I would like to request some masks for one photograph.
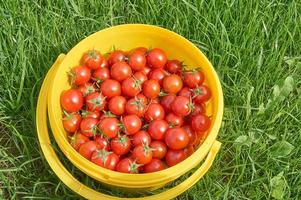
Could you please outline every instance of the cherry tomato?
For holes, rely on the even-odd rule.
[[[146,108],[147,100],[145,96],[141,94],[140,94],[133,98],[132,98],[127,101],[125,109],[127,114],[134,114],[138,116],[138,117],[142,117],[144,114],[146,110]]]
[[[80,91],[75,89],[71,89],[63,91],[60,97],[60,101],[62,108],[66,111],[70,113],[75,112],[77,112],[82,108],[84,100],[82,95]]]
[[[131,146],[131,142],[129,138],[127,137],[129,136],[123,135],[121,136],[119,136],[111,140],[111,147],[112,151],[118,155],[123,155],[127,154],[130,150]]]
[[[157,119],[159,120],[164,119],[165,115],[165,113],[163,107],[158,103],[151,103],[148,107],[144,115],[145,120],[149,122],[153,120],[157,120]]]
[[[146,97],[150,98],[154,98],[158,97],[158,96],[160,92],[160,86],[158,81],[156,80],[148,80],[143,83],[143,93]]]
[[[108,107],[111,112],[116,115],[122,115],[125,111],[125,106],[127,101],[126,100],[123,96],[116,96],[114,97],[109,100]]]
[[[82,119],[80,114],[76,113],[65,113],[65,117],[63,119],[63,123],[64,129],[68,132],[73,133],[77,131],[80,125]]]
[[[119,157],[115,153],[109,152],[103,149],[101,150],[97,150],[92,153],[91,160],[94,163],[100,166],[111,170],[115,170],[116,166],[119,161]]]
[[[135,162],[130,158],[125,158],[121,160],[120,160],[116,167],[116,171],[124,173],[134,173],[132,174],[138,173],[138,167],[141,166],[135,163],[137,162]]]
[[[139,94],[141,90],[141,82],[133,77],[131,77],[124,79],[121,86],[122,90],[122,94],[129,97],[133,97]]]
[[[194,106],[190,99],[186,97],[181,96],[177,96],[174,101],[172,105],[172,109],[174,112],[176,114],[180,116],[185,116],[189,115],[192,110],[193,110]]]
[[[206,105],[203,103],[199,103],[201,104],[194,104],[194,108],[191,113],[190,116],[190,117],[200,114],[205,114],[206,112]]]
[[[182,69],[183,63],[178,60],[170,60],[166,62],[165,68],[166,70],[171,73],[175,73],[175,74],[180,72]]]
[[[183,117],[177,115],[173,113],[169,113],[165,118],[166,122],[170,125],[168,126],[175,127],[180,127],[182,126],[184,122]]]
[[[110,78],[110,70],[108,68],[104,67],[105,68],[100,68],[94,71],[92,75],[95,81],[99,83],[103,82],[105,80]]]
[[[90,141],[88,137],[84,135],[79,132],[75,133],[71,138],[70,136],[70,143],[73,148],[77,151],[78,151],[80,146],[85,143],[89,141]]]
[[[147,48],[143,47],[138,47],[130,51],[130,55],[131,54],[135,52],[138,52],[144,54],[145,56],[148,50]]]
[[[108,62],[104,56],[103,59],[100,65],[100,68],[108,68],[109,67]]]
[[[89,118],[100,119],[100,118],[102,114],[100,112],[96,111],[91,111],[83,110],[85,111],[81,111],[83,112],[81,113],[83,118]]]
[[[193,146],[192,145],[188,145],[184,150],[185,154],[188,156],[192,155],[193,154],[195,150]]]
[[[88,67],[82,66],[75,66],[77,67],[73,67],[69,73],[70,78],[71,82],[71,84],[79,85],[83,85],[89,81],[91,77],[91,71]]]
[[[125,132],[127,135],[131,135],[134,134],[140,130],[142,125],[141,119],[136,115],[127,115],[122,118],[122,122],[124,127]]]
[[[133,135],[132,139],[132,143],[135,147],[136,146],[140,145],[145,144],[149,145],[151,142],[151,138],[149,134],[145,131],[143,130],[141,130],[139,131]]]
[[[94,69],[100,68],[100,66],[102,63],[104,58],[100,53],[99,51],[95,50],[90,50],[85,53],[84,54],[82,58],[83,64],[84,64],[91,69],[92,69],[96,70]]]
[[[163,89],[166,93],[171,94],[175,94],[179,92],[182,88],[183,87],[183,83],[181,77],[175,74],[171,74],[173,75],[167,76],[163,79]]]
[[[192,92],[191,91],[188,87],[183,87],[179,92],[178,94],[179,96],[183,96],[189,98],[193,97],[192,96]]]
[[[108,64],[111,66],[118,62],[125,61],[126,59],[125,53],[123,51],[119,50],[116,50],[114,51],[109,55],[108,60]]]
[[[81,155],[87,159],[89,159],[90,161],[93,152],[97,150],[98,148],[98,146],[96,142],[92,141],[89,141],[83,144],[79,147],[79,151],[78,151]]]
[[[144,73],[146,76],[151,72],[151,68],[147,67],[144,67],[140,72]]]
[[[152,150],[153,154],[153,158],[156,158],[161,159],[165,157],[167,151],[167,147],[165,143],[161,141],[153,141],[150,143],[150,147]]]
[[[159,171],[166,169],[166,167],[164,163],[159,159],[153,158],[150,163],[147,164],[143,166],[143,172],[148,173]]]
[[[98,148],[100,149],[104,149],[108,151],[110,150],[110,145],[108,139],[102,136],[98,135],[96,135],[94,139],[94,141],[98,144]]]
[[[132,156],[135,161],[139,164],[146,164],[151,162],[152,158],[152,152],[148,145],[137,145],[139,146],[135,146],[134,150],[133,148]]]
[[[176,97],[175,95],[166,95],[167,96],[163,96],[161,99],[161,102],[160,102],[166,113],[171,112],[171,108],[172,104]]]
[[[131,77],[132,73],[131,67],[125,62],[123,61],[119,62],[116,62],[111,68],[111,77],[116,80],[120,82],[126,79],[127,78]]]
[[[196,132],[192,130],[190,126],[188,125],[186,125],[182,127],[187,134],[189,138],[189,142],[188,145],[192,145],[194,146],[196,144],[198,137]]]
[[[129,58],[129,64],[134,71],[139,71],[143,69],[145,67],[146,63],[146,59],[145,54],[139,51],[136,51],[132,53]]]
[[[149,79],[157,80],[160,85],[162,85],[163,81],[163,80],[167,74],[163,69],[159,68],[157,69],[155,69],[150,72],[148,76]]]
[[[167,130],[165,134],[165,142],[169,148],[176,150],[182,149],[186,147],[187,146],[189,142],[189,138],[187,133],[186,132],[183,128],[171,128]]]
[[[205,79],[204,73],[199,71],[191,71],[189,72],[185,72],[184,75],[184,83],[190,88],[195,88],[200,85],[203,84],[203,83]]]
[[[208,101],[211,97],[211,91],[207,86],[203,85],[198,87],[193,90],[193,93],[194,97],[193,95],[194,100],[196,103],[200,103]]]
[[[97,130],[97,126],[98,120],[93,118],[86,118],[82,119],[82,120],[80,124],[80,128],[82,133],[83,134],[88,137],[91,137],[96,135]]]
[[[134,78],[138,80],[139,82],[140,80],[140,84],[143,84],[148,78],[147,77],[143,72],[139,71],[140,72],[135,72],[134,74]]]
[[[109,138],[113,138],[117,136],[119,129],[119,122],[117,118],[111,117],[106,117],[101,120],[98,125],[98,128],[102,134]]]
[[[120,96],[121,94],[121,86],[119,82],[115,80],[111,79],[108,79],[104,81],[101,85],[101,91],[103,95],[109,98],[116,96]]]
[[[92,93],[86,96],[86,98],[85,98],[87,110],[92,111],[101,111],[105,108],[106,102],[105,97],[101,94],[103,93],[95,92],[93,93]]]
[[[167,131],[168,127],[168,123],[164,120],[152,120],[154,121],[150,122],[148,129],[148,132],[153,139],[158,140],[163,140],[165,136],[165,132]]]
[[[169,149],[166,154],[165,159],[168,166],[170,167],[175,165],[186,159],[187,155],[186,154],[183,150],[175,150]]]
[[[150,67],[155,68],[163,68],[167,61],[167,59],[166,55],[163,50],[158,48],[153,48],[155,49],[150,50],[147,55],[147,63]]]
[[[203,114],[200,114],[193,116],[191,120],[191,126],[193,130],[199,132],[208,130],[210,127],[211,123],[210,119],[205,115]]]
[[[83,84],[85,85],[80,85],[78,88],[78,89],[82,94],[84,97],[87,96],[87,95],[92,93],[96,91],[96,90],[95,86],[91,83],[87,82],[89,83]]]

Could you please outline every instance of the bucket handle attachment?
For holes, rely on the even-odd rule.
[[[149,200],[166,199],[170,199],[174,198],[182,193],[192,186],[201,179],[211,166],[221,146],[220,142],[216,140],[213,144],[205,160],[201,166],[188,178],[184,181],[176,186],[163,192],[149,196],[141,198],[123,198],[112,196],[105,194],[101,193],[90,188],[83,184],[73,177],[60,161],[52,147],[51,142],[49,136],[47,125],[47,111],[46,107],[48,86],[49,86],[53,75],[64,58],[65,56],[64,54],[60,54],[55,62],[48,72],[44,80],[39,94],[37,106],[36,117],[37,132],[40,145],[43,153],[47,161],[52,169],[62,182],[66,185],[72,190],[83,197],[88,199],[119,200],[124,199],[133,200],[140,199]]]

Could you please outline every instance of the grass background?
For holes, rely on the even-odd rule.
[[[61,51],[66,53],[78,42],[87,36],[103,28],[126,23],[144,23],[158,25],[177,32],[195,43],[208,57],[218,72],[223,88],[225,100],[225,111],[223,125],[218,138],[224,144],[212,168],[204,178],[188,191],[177,198],[180,199],[301,199],[301,34],[301,5],[299,0],[289,0],[285,1],[269,0],[258,1],[218,0],[207,1],[169,0],[162,1],[148,0],[131,0],[117,1],[109,0],[75,1],[71,0],[57,1],[46,0],[42,1],[28,1],[0,0],[0,179],[0,196],[4,199],[36,198],[41,199],[76,199],[80,198],[59,181],[43,157],[38,145],[35,126],[35,106],[40,86],[47,71]],[[86,184],[115,195],[128,195],[115,190],[105,189],[76,170],[66,160],[62,159],[72,172]]]

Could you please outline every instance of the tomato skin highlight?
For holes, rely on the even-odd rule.
[[[102,134],[109,138],[113,138],[117,136],[119,129],[119,120],[117,118],[111,117],[106,117],[101,120],[98,125],[98,128]]]
[[[145,113],[144,115],[144,119],[149,122],[155,120],[160,120],[164,119],[165,115],[165,112],[162,106],[158,103],[151,103],[148,107],[148,108]]]
[[[139,131],[141,129],[142,123],[140,118],[136,115],[127,115],[122,118],[122,122],[124,126],[125,132],[128,135],[132,135]]]
[[[96,142],[92,141],[89,141],[81,145],[78,152],[84,157],[89,160],[90,160],[93,152],[98,149],[98,146]]]
[[[101,88],[100,88],[103,95],[109,98],[111,98],[115,96],[120,96],[121,94],[121,86],[119,82],[115,80],[111,79],[109,79],[105,80],[101,85]]]
[[[182,128],[171,128],[167,130],[165,134],[165,142],[168,147],[175,150],[179,150],[185,148],[188,144],[189,143],[189,139],[188,135],[184,129]]]
[[[111,66],[118,62],[125,61],[126,57],[124,52],[120,50],[116,50],[114,51],[110,54],[108,58],[108,62],[109,66]]]
[[[122,115],[125,111],[125,106],[127,101],[126,100],[123,96],[115,96],[109,100],[108,107],[111,112],[116,115]]]
[[[130,150],[131,146],[131,142],[128,136],[124,135],[117,137],[112,140],[111,141],[111,147],[112,151],[118,155],[123,155],[127,154]]]
[[[166,169],[166,167],[164,163],[159,159],[153,158],[150,163],[147,164],[143,166],[143,172],[148,173],[159,171]]]
[[[211,122],[211,121],[206,115],[202,114],[198,114],[198,115],[193,116],[191,120],[191,126],[193,130],[199,132],[206,131],[210,128]]]
[[[104,67],[105,68],[100,68],[94,71],[92,75],[95,80],[99,82],[102,82],[107,79],[110,79],[110,70],[108,68]]]
[[[100,149],[104,149],[108,151],[110,150],[110,145],[108,139],[102,136],[98,135],[96,135],[94,139],[94,141],[98,144],[98,148]]]
[[[202,103],[208,101],[211,97],[211,91],[207,86],[203,85],[201,86],[200,86],[194,89],[193,94],[194,94],[194,98],[193,96],[195,102],[198,103]]]
[[[181,77],[175,74],[171,74],[173,75],[167,76],[163,79],[163,89],[166,93],[171,94],[176,94],[182,89],[183,85],[183,83]]]
[[[141,84],[139,80],[132,78],[134,77],[130,77],[123,80],[121,87],[122,87],[122,93],[124,96],[133,97],[134,97],[140,93],[141,89]]]
[[[146,146],[140,145],[136,146],[135,146],[133,150],[132,155],[133,159],[139,164],[146,164],[151,162],[152,158],[152,152],[146,144]]]
[[[165,136],[165,133],[168,129],[168,123],[164,120],[152,120],[154,121],[150,122],[148,129],[148,132],[153,139],[156,140],[163,140]]]
[[[95,50],[90,50],[85,53],[84,54],[82,58],[83,63],[89,68],[94,70],[100,68],[101,65],[104,59],[104,58],[100,53],[99,51]]]
[[[76,133],[71,137],[70,142],[71,146],[77,151],[78,151],[81,145],[91,140],[86,136],[82,134],[79,132]]]
[[[86,136],[89,137],[95,136],[96,135],[97,127],[98,120],[93,118],[86,118],[82,119],[82,120],[80,124],[81,133]]]
[[[80,91],[75,89],[71,89],[63,91],[60,97],[60,101],[62,108],[66,111],[70,113],[74,112],[78,112],[83,106],[84,100],[82,95]]]
[[[171,60],[167,61],[167,62],[165,66],[165,69],[170,73],[175,73],[173,74],[179,73],[182,69],[182,62],[181,62],[178,60]]]
[[[124,173],[134,173],[132,174],[138,173],[138,169],[139,165],[138,165],[130,158],[125,158],[121,160],[120,160],[117,165],[116,167],[116,171]]]
[[[165,143],[163,141],[159,141],[155,140],[157,141],[152,141],[150,144],[150,148],[152,149],[153,157],[154,158],[163,159],[165,156],[167,151],[167,147]]]
[[[150,50],[147,55],[147,63],[150,67],[155,68],[163,68],[167,61],[167,58],[163,50],[158,48],[153,48],[155,49]]]
[[[70,133],[73,133],[77,131],[80,125],[82,119],[80,114],[76,113],[69,113],[71,114],[67,114],[63,119],[63,125],[65,130]]]
[[[126,79],[127,78],[131,77],[132,73],[131,67],[125,62],[123,61],[119,62],[118,62],[114,64],[111,68],[111,75],[112,79],[114,79],[120,82]]]
[[[132,139],[132,143],[135,147],[136,146],[140,145],[145,144],[149,145],[151,142],[151,137],[146,131],[142,130],[139,131],[133,135]]]
[[[144,82],[142,87],[143,93],[145,96],[152,99],[158,97],[158,96],[160,92],[160,85],[158,81],[156,80],[148,80]]]
[[[134,73],[134,78],[138,80],[138,82],[139,80],[142,85],[147,79],[148,81],[148,79],[144,72],[140,71]]]
[[[173,113],[169,113],[165,118],[166,122],[170,125],[168,126],[175,127],[181,127],[183,125],[184,121],[183,117],[177,115]]]
[[[146,59],[145,54],[139,51],[136,51],[132,53],[129,58],[129,64],[134,71],[139,71],[143,69],[145,67],[146,63]]]
[[[186,154],[183,150],[175,150],[169,149],[166,154],[165,159],[168,166],[171,167],[177,164],[186,159],[187,155]]]
[[[105,108],[106,104],[106,99],[102,94],[102,93],[97,92],[93,92],[85,97],[85,99],[87,110],[97,112],[101,111]]]
[[[172,110],[175,114],[183,117],[189,115],[193,109],[193,105],[189,98],[181,96],[177,96],[173,102],[172,105]]]
[[[83,85],[87,83],[88,83],[89,79],[90,81],[91,75],[91,71],[88,67],[82,66],[77,66],[72,68],[69,74],[71,80],[71,84],[79,85]]]
[[[168,113],[172,111],[172,108],[171,108],[174,101],[176,97],[175,95],[165,95],[167,96],[163,96],[160,103],[164,109],[166,113]]]
[[[204,73],[200,71],[192,71],[188,72],[185,72],[184,75],[184,83],[190,88],[195,88],[200,85],[203,84],[203,83],[205,79]]]
[[[157,69],[155,69],[150,72],[148,76],[149,79],[157,80],[160,85],[162,85],[163,81],[163,80],[167,74],[166,73],[163,69],[159,68]]]
[[[92,153],[91,157],[91,161],[96,164],[100,166],[111,170],[115,170],[116,166],[119,161],[119,157],[114,153],[110,152],[105,151],[107,150],[101,149],[103,150],[96,150]]]
[[[178,94],[179,96],[183,96],[189,98],[193,97],[192,96],[192,92],[191,91],[188,87],[183,87],[179,92]]]

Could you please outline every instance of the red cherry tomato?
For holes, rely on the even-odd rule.
[[[159,120],[164,119],[165,115],[165,113],[163,107],[158,103],[151,103],[148,107],[144,115],[145,120],[149,122],[153,120],[157,120],[157,119]]]
[[[100,112],[96,111],[91,111],[83,110],[82,113],[81,112],[83,118],[89,118],[100,119],[100,118],[102,114]]]
[[[121,136],[119,136],[111,140],[111,147],[112,151],[118,155],[123,155],[127,154],[130,150],[131,146],[131,142],[129,138],[127,137],[129,136],[123,135]]]
[[[119,129],[119,122],[117,118],[111,117],[105,117],[99,122],[98,127],[98,128],[102,134],[109,138],[113,138],[117,136]]]
[[[60,97],[60,101],[62,108],[66,111],[70,113],[75,112],[77,112],[82,108],[84,100],[83,101],[83,97],[80,91],[75,89],[68,89],[70,90],[63,91]]]
[[[135,161],[139,164],[146,164],[151,162],[152,158],[152,152],[148,145],[137,145],[139,146],[135,146],[134,150],[133,148],[132,156]]]
[[[131,135],[134,134],[140,130],[142,125],[141,119],[136,115],[127,115],[122,118],[123,127],[124,125],[125,132],[127,135]]]
[[[211,97],[211,91],[207,86],[203,85],[198,87],[193,90],[193,93],[194,97],[193,95],[194,100],[196,103],[200,103],[208,101]]]
[[[164,158],[164,155],[165,157],[167,151],[167,147],[165,143],[161,141],[153,141],[150,143],[150,147],[152,150],[153,154],[153,158],[157,158],[160,159]]]
[[[95,92],[93,93],[92,93],[86,96],[86,98],[85,98],[87,110],[92,111],[101,111],[105,108],[106,102],[105,97],[101,94],[103,93]]]
[[[121,160],[120,160],[116,167],[116,171],[124,173],[134,173],[132,174],[138,173],[138,167],[141,166],[135,163],[137,162],[135,162],[130,158],[125,158]]]
[[[195,150],[193,146],[192,145],[188,145],[184,150],[185,154],[188,156],[192,155],[193,154]]]
[[[89,141],[90,141],[88,137],[84,135],[79,132],[75,133],[70,139],[70,143],[73,148],[77,151],[78,151],[80,146],[85,143]]]
[[[163,81],[163,80],[167,74],[166,73],[163,69],[159,68],[157,69],[155,69],[150,72],[148,76],[149,79],[157,80],[160,85],[162,85]]]
[[[187,146],[189,142],[189,138],[187,133],[186,132],[183,128],[171,128],[167,130],[165,134],[165,142],[169,148],[176,150],[179,150],[184,148]]]
[[[136,146],[145,144],[149,145],[151,142],[151,138],[149,134],[145,131],[143,130],[141,130],[139,131],[133,135],[132,142],[133,145]]]
[[[203,83],[205,79],[204,73],[199,71],[191,71],[189,72],[185,72],[184,75],[184,83],[190,88],[195,88],[200,85],[203,84]]]
[[[174,101],[172,105],[172,112],[173,110],[175,114],[181,116],[186,116],[190,114],[193,109],[194,106],[190,99],[186,97],[181,96],[177,96]]]
[[[78,129],[80,125],[82,119],[80,114],[76,113],[65,113],[65,117],[63,119],[63,125],[66,131],[72,133],[76,132]]]
[[[148,129],[148,132],[153,139],[158,140],[163,140],[165,136],[165,132],[167,131],[168,127],[168,123],[164,120],[152,120],[154,121],[150,122]]]
[[[183,83],[181,77],[175,74],[171,74],[173,75],[167,76],[163,79],[163,89],[166,93],[171,94],[175,94],[179,92],[182,88],[183,87]]]
[[[132,73],[132,71],[130,67],[126,62],[122,61],[120,62],[118,62],[114,64],[111,68],[111,77],[116,80],[120,82],[126,79],[127,78],[131,77]]]
[[[110,71],[109,69],[104,67],[105,68],[100,68],[94,71],[92,75],[95,81],[100,83],[104,81],[105,80],[110,78]]]
[[[143,172],[148,173],[164,170],[166,167],[164,163],[159,159],[153,158],[150,163],[147,164],[143,166]]]
[[[165,65],[167,61],[167,59],[166,55],[163,50],[158,48],[153,48],[155,49],[150,50],[147,55],[147,63],[150,67],[155,68],[163,68]]]
[[[135,72],[134,74],[134,78],[140,81],[140,84],[142,84],[147,80],[149,79],[147,77],[143,72],[139,71],[140,72]]]
[[[129,114],[134,114],[138,116],[138,117],[142,117],[144,114],[146,110],[147,100],[145,96],[141,94],[140,94],[133,98],[129,99],[126,104],[126,113]]]
[[[103,59],[100,65],[100,68],[108,68],[109,67],[108,62],[104,56]]]
[[[133,97],[139,94],[141,90],[141,82],[138,80],[132,77],[130,77],[124,80],[123,81],[121,87],[122,85],[122,93],[124,96]]]
[[[116,96],[120,96],[121,94],[121,86],[119,82],[115,80],[111,79],[108,79],[104,81],[101,85],[101,91],[103,95],[109,98]]]
[[[97,150],[98,148],[98,146],[96,142],[92,141],[89,141],[83,144],[79,147],[79,151],[78,151],[81,155],[87,159],[89,159],[90,161],[93,152]]]
[[[91,160],[94,163],[100,166],[111,170],[115,170],[116,166],[119,161],[119,157],[115,153],[109,152],[103,149],[101,150],[97,150],[92,153]]]
[[[171,108],[172,104],[176,97],[175,95],[165,95],[167,96],[163,96],[161,100],[161,102],[160,102],[166,113],[171,112]]]
[[[168,166],[170,167],[175,165],[186,159],[187,155],[186,154],[183,150],[175,150],[169,149],[166,154],[165,159]]]
[[[183,87],[179,92],[178,94],[179,96],[183,96],[189,98],[193,97],[192,96],[192,92],[191,91],[188,87]]]
[[[182,126],[184,122],[183,117],[177,115],[173,113],[169,113],[165,118],[166,122],[170,125],[168,126],[175,127],[180,127]]]
[[[147,67],[144,67],[140,72],[144,73],[146,76],[151,72],[151,68]]]
[[[129,58],[129,64],[134,71],[139,71],[143,69],[145,67],[146,63],[146,59],[145,54],[139,51],[136,51],[132,53]]]
[[[147,48],[143,47],[138,47],[130,51],[130,54],[134,53],[135,52],[136,52],[146,55],[146,54],[148,50]]]
[[[79,85],[83,85],[89,81],[91,77],[91,71],[88,67],[84,66],[75,66],[77,67],[73,67],[69,73],[70,78],[71,82],[71,84]]]
[[[125,61],[126,57],[124,52],[119,50],[116,50],[114,51],[109,55],[108,60],[108,64],[111,66],[116,63],[118,62]]]
[[[108,107],[111,112],[116,115],[122,115],[125,111],[125,106],[127,101],[126,100],[123,96],[116,96],[112,98],[111,98],[108,104]]]
[[[182,69],[183,63],[178,60],[170,60],[166,62],[165,68],[166,70],[171,73],[175,73],[175,74],[180,72]]]
[[[191,126],[193,130],[199,132],[208,130],[210,127],[211,123],[210,119],[205,115],[203,114],[200,114],[193,116],[191,120]]]
[[[87,82],[89,83],[83,84],[85,85],[80,85],[78,88],[78,89],[82,94],[84,97],[87,96],[87,95],[92,93],[96,91],[96,87],[91,83]]]
[[[100,149],[104,149],[108,151],[110,150],[110,145],[108,139],[102,136],[98,135],[94,138],[94,141],[98,144],[98,148]]]
[[[158,97],[158,96],[160,92],[160,86],[158,81],[156,80],[148,80],[143,83],[143,93],[146,97],[150,98],[154,98]]]
[[[194,104],[194,107],[190,115],[190,117],[200,114],[205,114],[206,112],[206,105],[203,103],[199,103],[201,104]]]
[[[194,146],[197,142],[198,137],[196,132],[192,130],[190,126],[188,125],[186,125],[182,127],[187,134],[189,138],[189,142],[188,145],[192,145]]]
[[[85,53],[84,54],[82,58],[83,64],[84,64],[91,69],[92,69],[96,70],[94,69],[100,68],[100,66],[102,63],[104,58],[100,53],[99,51],[95,50],[90,50]]]
[[[86,118],[82,119],[82,120],[80,124],[81,133],[88,137],[90,137],[95,136],[95,135],[97,131],[97,126],[98,120],[93,118]]]

